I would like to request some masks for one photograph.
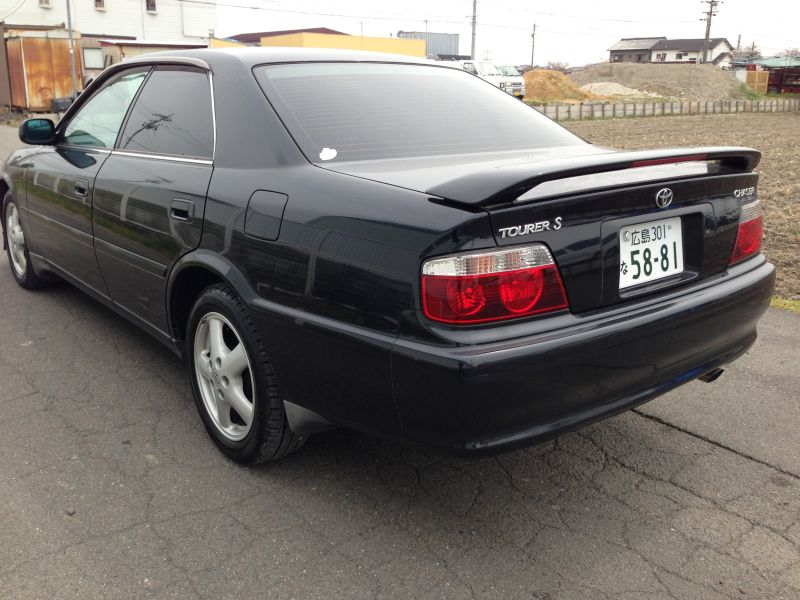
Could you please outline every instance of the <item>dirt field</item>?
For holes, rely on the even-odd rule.
[[[598,120],[565,123],[568,128],[595,144],[611,147],[631,149],[684,146],[721,145],[737,145],[753,147],[762,151],[763,155],[760,167],[759,196],[765,206],[765,252],[778,269],[777,296],[800,301],[800,169],[800,114],[794,113],[773,114],[700,115],[696,116]]]
[[[614,82],[631,88],[656,94],[665,98],[673,98],[687,100],[737,99],[742,97],[741,84],[734,76],[712,65],[668,64],[602,63],[571,73],[570,78],[579,86],[599,82]]]

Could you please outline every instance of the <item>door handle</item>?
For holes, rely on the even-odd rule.
[[[176,199],[171,204],[169,214],[172,219],[183,222],[189,222],[193,219],[194,213],[194,205],[191,201]]]
[[[88,181],[80,179],[75,181],[74,186],[74,193],[81,198],[85,198],[88,194]]]

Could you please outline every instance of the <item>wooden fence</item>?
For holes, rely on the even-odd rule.
[[[692,101],[688,102],[656,102],[614,103],[554,104],[534,106],[535,109],[556,121],[624,117],[660,116],[665,115],[720,114],[747,112],[781,112],[800,111],[800,99],[780,99],[755,101],[745,100]]]

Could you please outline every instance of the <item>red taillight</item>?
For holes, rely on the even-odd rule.
[[[757,253],[761,250],[763,235],[763,217],[760,202],[758,200],[742,207],[736,241],[729,263],[732,264],[745,259]]]
[[[568,303],[561,278],[550,253],[545,246],[539,244],[514,249],[458,255],[425,261],[422,270],[422,305],[424,314],[432,320],[455,324],[475,324],[533,315],[568,308]]]

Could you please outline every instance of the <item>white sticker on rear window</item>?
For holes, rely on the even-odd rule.
[[[334,159],[337,155],[337,150],[332,148],[324,147],[319,154],[319,159],[325,161]]]

